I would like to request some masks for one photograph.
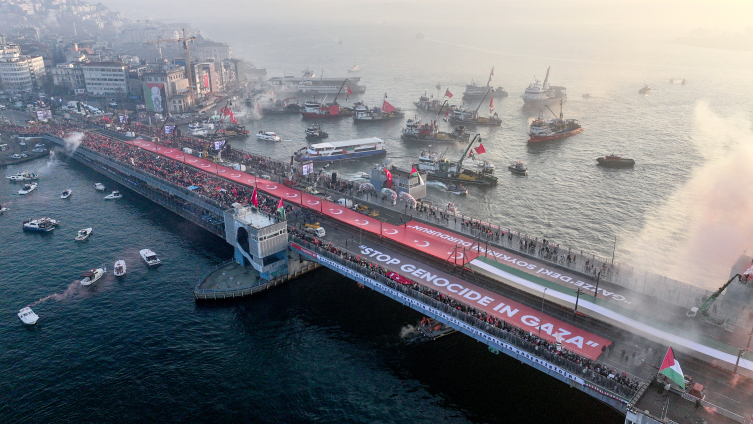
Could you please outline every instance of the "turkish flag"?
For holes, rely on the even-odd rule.
[[[494,98],[492,97],[490,101],[489,108],[490,106],[490,111],[494,111]]]
[[[383,103],[382,111],[388,113],[390,113],[396,111],[396,108],[389,103],[385,100]]]
[[[236,198],[238,197],[236,188],[234,186],[232,189],[232,192]]]
[[[494,76],[494,66],[491,71],[490,76]]]
[[[477,154],[482,154],[486,152],[484,147],[483,144],[480,143],[479,146],[474,149],[475,150]]]
[[[353,95],[353,93],[349,85],[347,88],[347,92],[349,95]]]
[[[232,122],[237,125],[238,123],[238,122],[235,117],[231,110],[230,112],[229,110],[230,114],[229,112],[231,122]]]
[[[220,109],[220,113],[222,113],[224,117],[225,116],[229,115],[231,113],[229,109],[226,106]]]
[[[253,191],[251,200],[253,205],[258,208],[258,198],[256,186]]]
[[[387,188],[391,189],[392,188],[393,180],[391,172],[386,168],[384,168],[385,174],[386,176]]]
[[[446,91],[445,96],[452,99],[453,95],[447,88]]]

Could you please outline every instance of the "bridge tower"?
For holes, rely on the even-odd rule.
[[[234,204],[232,209],[225,211],[225,237],[227,242],[234,246],[236,262],[244,266],[251,266],[257,271],[262,279],[270,281],[288,274],[288,258],[287,254],[288,242],[287,221],[261,211],[253,207],[246,207],[239,204]]]

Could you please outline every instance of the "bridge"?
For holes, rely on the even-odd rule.
[[[137,164],[103,154],[95,148],[81,146],[68,153],[74,159],[220,237],[235,247],[235,262],[256,269],[259,277],[253,286],[237,294],[253,294],[314,268],[310,263],[326,267],[488,345],[492,352],[509,355],[532,367],[590,395],[630,416],[651,382],[650,364],[656,364],[657,357],[635,346],[617,361],[606,346],[614,346],[614,340],[640,340],[647,345],[664,345],[668,335],[674,343],[682,342],[688,363],[709,380],[729,380],[722,367],[715,368],[709,364],[732,361],[733,346],[723,340],[683,340],[675,328],[643,322],[630,314],[625,305],[649,300],[653,297],[628,290],[609,280],[595,285],[587,275],[541,258],[526,249],[511,250],[512,239],[467,234],[447,227],[434,227],[428,216],[395,213],[377,221],[325,199],[243,172],[153,142],[104,133],[135,149],[150,152],[235,185],[249,187],[281,199],[296,212],[288,219],[274,218],[240,205],[228,206],[148,172]],[[736,398],[753,404],[749,390],[743,394],[725,391],[709,405],[735,422],[747,422]],[[331,235],[322,240],[297,231],[308,216],[325,224]],[[48,133],[45,139],[64,147],[64,140]],[[744,358],[738,363],[744,371],[753,369],[753,363]],[[620,375],[639,385],[621,384]],[[610,369],[605,376],[590,365],[601,364],[599,370]],[[292,253],[304,266],[293,266]],[[722,398],[733,399],[735,405],[723,404]],[[230,291],[220,297],[234,297],[236,292]],[[582,291],[591,292],[589,300]]]

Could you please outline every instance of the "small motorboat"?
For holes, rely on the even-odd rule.
[[[126,264],[124,260],[119,260],[115,262],[115,263],[113,272],[116,277],[120,277],[125,275],[126,273]]]
[[[29,306],[23,308],[19,311],[18,315],[22,322],[27,325],[35,325],[39,318],[37,314],[33,312],[33,310]]]
[[[591,98],[591,95],[588,93],[584,93],[583,95],[582,93],[582,98],[586,99]]]
[[[66,199],[71,196],[72,192],[72,189],[65,189],[61,195],[61,199]]]
[[[638,90],[639,94],[648,94],[651,90],[651,88],[647,85],[643,85],[645,86]]]
[[[441,89],[441,83],[438,82],[436,85],[437,90],[438,89]]]
[[[681,84],[684,85],[686,84],[686,79],[682,79]]]
[[[447,186],[447,191],[450,193],[458,195],[467,195],[468,193],[467,189],[460,184],[456,185],[451,184]]]
[[[598,165],[608,167],[630,167],[634,166],[635,162],[633,159],[628,158],[624,158],[620,155],[615,154],[611,154],[596,159],[598,164]]]
[[[256,134],[257,139],[261,141],[273,141],[278,142],[283,140],[273,132],[269,132],[259,131],[260,132]]]
[[[328,133],[322,130],[320,125],[316,124],[315,124],[310,127],[306,128],[305,133],[305,137],[308,138],[326,138],[328,137]]]
[[[91,234],[93,230],[91,227],[79,230],[77,234],[74,239],[76,241],[83,241],[88,239]]]
[[[21,171],[14,175],[7,176],[6,179],[7,178],[11,181],[29,181],[38,179],[38,175],[36,174],[30,173],[27,171]]]
[[[527,167],[520,161],[513,161],[508,167],[508,168],[513,174],[520,175],[527,175],[528,173]]]
[[[105,200],[110,200],[122,198],[122,194],[119,191],[115,190],[116,191],[112,191],[112,193],[104,197]]]
[[[0,215],[1,215],[5,212],[9,210],[8,208],[2,205],[0,205]]]
[[[142,258],[146,263],[150,267],[157,267],[161,265],[161,262],[154,252],[148,249],[142,249],[139,253]]]
[[[34,182],[29,184],[25,184],[21,190],[19,190],[18,194],[21,195],[25,195],[30,193],[36,189],[37,188],[37,184],[38,183]]]
[[[100,267],[102,268],[92,269],[86,272],[81,275],[82,279],[80,280],[80,284],[84,286],[88,286],[92,284],[102,278],[106,272],[106,267]]]
[[[48,218],[40,218],[36,219],[29,219],[23,222],[22,229],[23,227],[23,231],[42,232],[48,232],[52,231],[56,228],[57,222],[56,220],[52,220]]]
[[[477,166],[486,170],[491,170],[495,169],[495,165],[489,161],[487,160],[486,160],[482,162],[480,161],[476,162]]]
[[[348,72],[351,73],[359,72],[360,70],[360,66],[356,64],[352,67],[348,69]]]
[[[105,190],[105,186],[101,183],[96,183],[95,182],[94,187],[97,191],[103,191]]]
[[[370,175],[368,173],[361,171],[356,173],[356,177],[360,179],[370,179]]]

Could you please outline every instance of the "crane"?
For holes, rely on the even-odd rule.
[[[182,37],[171,39],[166,39],[152,40],[146,43],[149,44],[157,44],[169,42],[177,42],[182,43],[184,54],[186,76],[188,80],[189,98],[189,104],[194,103],[194,87],[195,81],[192,70],[190,58],[190,53],[188,43],[196,40],[196,36],[187,37],[185,27],[182,30]],[[160,50],[160,56],[161,54],[161,48]]]
[[[686,314],[688,317],[693,318],[699,313],[708,320],[709,316],[708,310],[713,303],[732,282],[737,278],[742,282],[742,277],[740,274],[736,274],[729,280],[706,300],[700,307],[694,307],[689,310]]]

